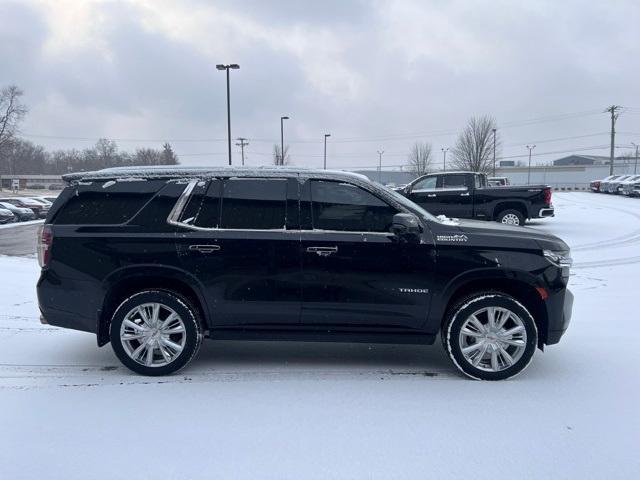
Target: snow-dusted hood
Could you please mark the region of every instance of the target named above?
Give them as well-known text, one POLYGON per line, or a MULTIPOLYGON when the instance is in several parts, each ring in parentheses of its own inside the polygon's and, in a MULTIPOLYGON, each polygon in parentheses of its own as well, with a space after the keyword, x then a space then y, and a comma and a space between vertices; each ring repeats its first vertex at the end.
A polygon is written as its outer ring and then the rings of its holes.
POLYGON ((449 241, 447 235, 463 235, 467 238, 457 239, 470 246, 517 248, 538 249, 547 249, 557 251, 568 251, 569 247, 564 241, 554 235, 538 231, 528 227, 507 225, 495 222, 463 219, 456 219, 455 222, 449 222, 441 223, 436 234, 437 243, 449 241))

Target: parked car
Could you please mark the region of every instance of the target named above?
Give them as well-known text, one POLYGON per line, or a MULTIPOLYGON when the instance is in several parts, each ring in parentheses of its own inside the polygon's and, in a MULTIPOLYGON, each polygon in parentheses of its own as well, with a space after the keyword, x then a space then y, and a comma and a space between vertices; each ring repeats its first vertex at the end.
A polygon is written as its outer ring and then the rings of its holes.
POLYGON ((37 197, 47 201, 52 204, 57 198, 57 196, 44 196, 40 197, 37 197))
POLYGON ((16 221, 16 217, 15 216, 10 210, 2 208, 0 208, 0 224, 4 224, 11 223, 16 221))
POLYGON ((631 175, 624 175, 616 179, 612 180, 607 183, 607 193, 616 194, 622 193, 621 192, 621 187, 622 183, 628 180, 633 176, 631 175))
POLYGON ((609 182, 613 181, 623 176, 621 175, 611 175, 600 181, 599 190, 599 192, 603 193, 607 193, 608 187, 609 182))
POLYGON ((634 174, 625 180, 620 183, 617 188, 618 193, 625 195, 629 195, 633 189, 634 184, 640 182, 640 175, 634 174))
POLYGON ((601 190, 609 194, 616 193, 617 187, 620 182, 625 180, 631 176, 629 175, 621 175, 616 178, 603 183, 601 186, 601 190))
POLYGON ((619 177, 619 175, 610 175, 603 179, 596 180, 592 180, 590 183, 590 188, 593 192, 597 193, 601 193, 602 184, 619 177))
POLYGON ((19 207, 8 202, 0 202, 0 208, 8 210, 15 216, 18 221, 27 221, 36 219, 36 215, 31 209, 23 207, 19 207))
POLYGON ((225 339, 333 341, 432 344, 440 332, 447 352, 457 368, 474 379, 498 380, 512 377, 528 366, 536 347, 558 343, 570 320, 573 295, 567 289, 571 259, 568 245, 551 234, 506 225, 438 219, 404 197, 358 174, 281 168, 248 169, 142 168, 130 167, 64 176, 69 183, 49 214, 38 235, 38 258, 42 268, 36 291, 44 323, 95 333, 99 347, 109 342, 122 364, 143 375, 165 375, 184 367, 198 352, 202 338, 225 339))
POLYGON ((635 197, 640 197, 640 183, 635 183, 637 184, 634 184, 633 188, 630 194, 630 196, 635 197))
POLYGON ((49 205, 31 198, 27 197, 3 197, 5 198, 0 198, 0 202, 10 203, 16 206, 21 207, 28 208, 32 210, 38 218, 45 218, 49 210, 49 205))
POLYGON ((52 202, 48 200, 47 200, 42 196, 31 196, 33 197, 28 197, 44 205, 46 205, 50 207, 52 204, 52 202))
POLYGON ((473 172, 447 172, 441 173, 427 174, 416 179, 399 192, 434 215, 442 215, 458 218, 472 218, 482 220, 494 220, 506 224, 523 225, 527 219, 554 216, 551 187, 544 185, 535 185, 492 187, 488 186, 486 175, 473 172))
POLYGON ((487 181, 489 186, 505 186, 510 185, 509 179, 506 177, 488 177, 487 181))

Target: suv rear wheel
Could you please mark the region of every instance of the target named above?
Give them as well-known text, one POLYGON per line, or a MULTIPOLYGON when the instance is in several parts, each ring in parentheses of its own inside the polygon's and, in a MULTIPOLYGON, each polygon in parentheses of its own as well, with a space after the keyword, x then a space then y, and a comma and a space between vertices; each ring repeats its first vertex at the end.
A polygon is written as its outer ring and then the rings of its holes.
POLYGON ((168 291, 154 290, 145 290, 133 295, 120 304, 113 315, 110 328, 110 338, 113 350, 123 364, 131 370, 139 374, 155 376, 173 373, 186 365, 196 355, 202 340, 202 329, 195 310, 184 298, 168 291))
POLYGON ((533 356, 537 343, 537 329, 534 319, 525 307, 509 295, 493 292, 486 292, 472 295, 462 300, 450 311, 443 329, 443 337, 445 348, 457 368, 471 378, 485 380, 500 380, 512 377, 523 371, 529 364, 533 356))

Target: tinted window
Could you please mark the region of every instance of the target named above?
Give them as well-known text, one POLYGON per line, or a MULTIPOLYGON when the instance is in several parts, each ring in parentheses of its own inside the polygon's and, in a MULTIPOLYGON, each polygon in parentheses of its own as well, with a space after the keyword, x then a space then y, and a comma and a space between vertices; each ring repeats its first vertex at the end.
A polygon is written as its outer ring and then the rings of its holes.
POLYGON ((313 229, 349 231, 388 232, 393 218, 397 211, 392 207, 372 194, 356 186, 350 184, 327 181, 311 180, 312 213, 313 229))
POLYGON ((95 182, 90 185, 79 185, 76 190, 76 194, 70 197, 66 203, 58 212, 54 220, 55 224, 78 224, 91 225, 120 224, 128 221, 165 185, 165 181, 128 181, 126 182, 95 182))
POLYGON ((422 190, 431 190, 436 188, 437 176, 432 176, 419 181, 412 187, 412 191, 414 192, 422 190))
POLYGON ((456 188, 469 187, 469 175, 463 174, 453 174, 451 175, 443 175, 442 188, 456 188))
POLYGON ((195 186, 181 217, 182 223, 189 224, 204 228, 218 228, 220 225, 220 209, 221 203, 220 198, 222 187, 222 180, 214 179, 208 183, 200 182, 195 186))
POLYGON ((229 179, 224 181, 220 228, 231 229, 285 229, 286 215, 286 205, 287 183, 286 179, 229 179))

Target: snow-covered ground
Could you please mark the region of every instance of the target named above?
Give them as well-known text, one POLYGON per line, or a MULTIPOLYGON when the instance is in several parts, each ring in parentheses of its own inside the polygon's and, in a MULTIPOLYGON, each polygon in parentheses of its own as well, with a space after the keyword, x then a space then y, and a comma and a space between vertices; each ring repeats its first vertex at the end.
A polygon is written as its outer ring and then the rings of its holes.
POLYGON ((638 365, 638 280, 640 276, 640 200, 584 193, 554 193, 558 217, 535 222, 531 227, 559 235, 571 245, 576 266, 570 283, 576 297, 572 325, 560 344, 537 352, 529 369, 512 381, 492 383, 470 381, 457 374, 439 347, 253 342, 205 342, 199 358, 177 376, 156 379, 136 376, 121 367, 109 347, 97 349, 92 335, 39 325, 34 292, 38 269, 34 258, 0 256, 0 478, 167 479, 218 478, 305 479, 358 478, 489 478, 628 479, 640 477, 640 369, 638 365))

